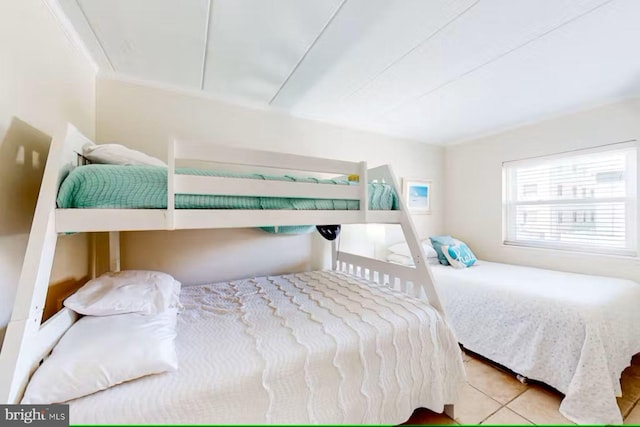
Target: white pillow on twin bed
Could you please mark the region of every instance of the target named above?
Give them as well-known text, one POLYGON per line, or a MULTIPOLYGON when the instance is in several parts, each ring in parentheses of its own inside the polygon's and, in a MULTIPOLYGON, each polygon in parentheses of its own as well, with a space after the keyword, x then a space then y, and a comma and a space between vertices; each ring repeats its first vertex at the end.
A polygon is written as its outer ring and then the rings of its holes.
POLYGON ((97 145, 92 143, 88 143, 83 146, 83 155, 93 163, 103 164, 124 165, 139 165, 162 166, 167 166, 165 162, 142 152, 131 149, 120 144, 103 144, 97 145))
POLYGON ((179 297, 181 284, 168 274, 154 271, 128 270, 114 273, 106 273, 95 279, 91 280, 63 302, 66 307, 80 314, 98 316, 106 316, 125 313, 156 314, 172 308, 180 308, 179 297))
POLYGON ((179 367, 175 346, 177 310, 173 309, 154 316, 136 314, 126 314, 98 317, 86 316, 78 320, 63 336, 54 348, 51 354, 34 373, 26 389, 22 404, 47 404, 64 402, 106 389, 120 383, 144 376, 169 371, 174 371, 179 367))
MULTIPOLYGON (((409 256, 402 255, 394 253, 387 254, 386 260, 389 262, 398 264, 406 266, 409 266, 413 267, 414 265, 413 259, 409 256)), ((431 265, 438 265, 439 263, 437 257, 435 258, 428 258, 427 263, 431 265)))
MULTIPOLYGON (((405 242, 401 242, 388 247, 389 252, 400 255, 404 256, 411 257, 411 253, 407 243, 405 242)), ((422 246, 424 251, 427 258, 436 258, 437 254, 436 252, 428 241, 422 241, 422 246)))

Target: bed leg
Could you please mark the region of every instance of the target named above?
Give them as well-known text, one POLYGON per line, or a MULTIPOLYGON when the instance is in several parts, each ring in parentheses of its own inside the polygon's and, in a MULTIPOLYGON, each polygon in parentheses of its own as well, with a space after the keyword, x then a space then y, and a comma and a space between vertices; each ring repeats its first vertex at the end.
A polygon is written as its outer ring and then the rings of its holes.
POLYGON ((454 418, 454 405, 452 404, 446 404, 448 405, 444 405, 444 414, 446 415, 453 420, 454 418))
POLYGON ((109 234, 109 245, 110 267, 110 272, 120 272, 120 231, 110 231, 109 234))

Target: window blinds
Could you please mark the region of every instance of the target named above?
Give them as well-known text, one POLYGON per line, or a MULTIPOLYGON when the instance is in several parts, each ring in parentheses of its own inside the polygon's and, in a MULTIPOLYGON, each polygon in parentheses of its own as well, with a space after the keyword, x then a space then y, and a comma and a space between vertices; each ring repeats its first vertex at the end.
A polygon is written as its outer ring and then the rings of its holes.
POLYGON ((636 175, 637 149, 635 143, 614 144, 605 149, 576 151, 571 153, 528 160, 508 162, 503 165, 504 181, 504 206, 505 244, 556 248, 626 255, 635 255, 637 246, 636 175))

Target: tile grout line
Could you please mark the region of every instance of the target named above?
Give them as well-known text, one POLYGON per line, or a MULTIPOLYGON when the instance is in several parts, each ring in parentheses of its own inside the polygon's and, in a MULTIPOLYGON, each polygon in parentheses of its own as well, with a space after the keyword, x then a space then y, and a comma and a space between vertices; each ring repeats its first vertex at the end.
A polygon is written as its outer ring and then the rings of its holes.
POLYGON ((478 424, 481 424, 496 413, 505 408, 513 412, 517 415, 528 421, 534 425, 536 424, 521 414, 511 408, 506 406, 516 399, 529 390, 529 384, 520 392, 512 398, 507 402, 503 404, 491 396, 469 382, 467 384, 487 397, 496 402, 500 404, 501 406, 493 412, 479 422, 478 424))
MULTIPOLYGON (((529 384, 527 384, 525 389, 520 393, 508 402, 505 405, 505 407, 521 417, 528 421, 534 425, 538 425, 525 416, 514 409, 506 406, 511 403, 527 391, 532 389, 529 384)), ((570 424, 568 425, 574 425, 576 424, 569 420, 570 424)))
POLYGON ((481 424, 485 421, 490 417, 502 409, 505 405, 503 405, 503 404, 487 394, 483 391, 479 389, 469 382, 467 382, 468 385, 490 399, 501 405, 495 411, 491 413, 487 416, 479 421, 477 424, 481 424))
POLYGON ((623 417, 623 421, 627 419, 628 417, 633 411, 636 407, 640 408, 640 399, 638 399, 632 406, 626 416, 623 417))
MULTIPOLYGON (((538 425, 522 414, 516 411, 515 409, 511 408, 510 408, 505 405, 505 409, 506 408, 522 418, 529 422, 533 425, 538 425)), ((515 398, 514 399, 508 403, 511 403, 515 398)), ((521 393, 519 396, 524 393, 521 393)))

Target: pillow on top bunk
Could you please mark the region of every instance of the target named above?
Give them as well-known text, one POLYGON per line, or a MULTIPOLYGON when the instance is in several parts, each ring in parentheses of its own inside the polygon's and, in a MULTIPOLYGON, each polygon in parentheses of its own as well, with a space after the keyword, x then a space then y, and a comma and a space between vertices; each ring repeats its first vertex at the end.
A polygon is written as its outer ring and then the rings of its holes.
POLYGON ((120 383, 148 375, 171 371, 178 369, 178 362, 175 345, 177 310, 169 310, 154 316, 146 316, 138 314, 126 314, 100 317, 88 316, 83 317, 73 324, 56 345, 51 354, 34 373, 28 385, 21 404, 47 404, 64 402, 103 390, 120 383))
POLYGON ((125 271, 106 273, 95 279, 91 280, 63 302, 66 307, 78 313, 85 315, 104 316, 127 313, 156 314, 172 308, 180 308, 179 297, 181 284, 168 274, 154 271, 129 270, 125 271))
MULTIPOLYGON (((388 251, 391 253, 396 254, 403 256, 411 257, 411 252, 406 242, 401 242, 388 247, 388 251)), ((421 242, 425 254, 427 258, 436 258, 437 254, 429 241, 425 240, 421 242)))
POLYGON ((445 255, 451 266, 457 269, 466 268, 472 266, 477 260, 475 256, 471 250, 466 244, 462 242, 457 242, 459 243, 450 246, 446 245, 442 245, 442 250, 445 255))
POLYGON ((161 166, 167 166, 165 162, 142 152, 131 149, 120 144, 105 144, 97 145, 93 143, 88 143, 83 146, 83 155, 93 163, 101 164, 124 165, 138 165, 161 166))
POLYGON ((456 244, 456 240, 451 237, 452 236, 446 235, 441 236, 436 236, 430 237, 430 240, 434 249, 437 253, 437 256, 439 260, 440 264, 449 265, 449 263, 442 249, 443 244, 448 246, 456 244))

